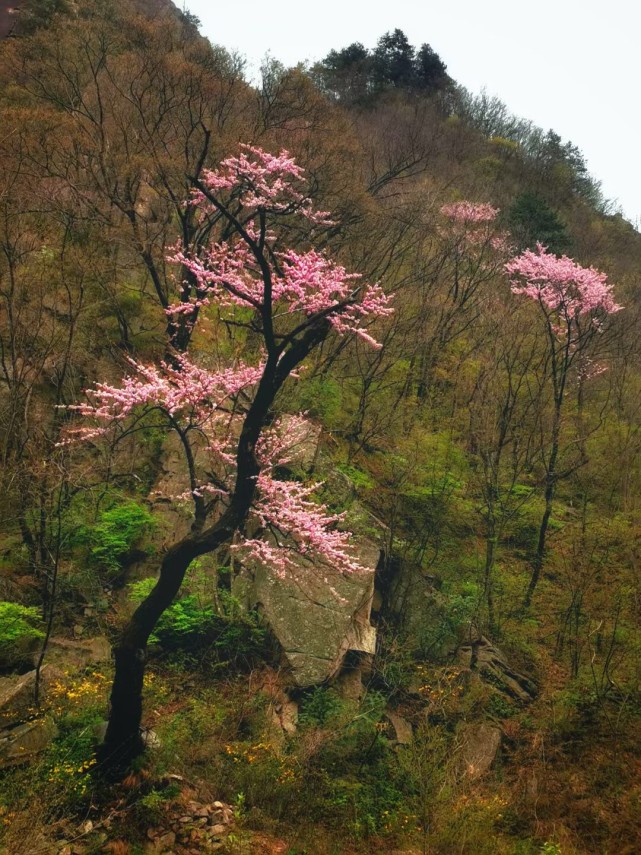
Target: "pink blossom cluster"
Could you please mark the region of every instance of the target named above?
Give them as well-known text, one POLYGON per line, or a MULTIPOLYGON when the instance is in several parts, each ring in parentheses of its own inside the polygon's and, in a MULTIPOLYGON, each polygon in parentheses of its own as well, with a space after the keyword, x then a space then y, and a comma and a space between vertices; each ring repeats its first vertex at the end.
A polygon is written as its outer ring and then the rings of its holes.
POLYGON ((493 222, 501 211, 488 203, 482 203, 467 201, 461 201, 444 205, 440 209, 442 215, 455 222, 464 225, 487 223, 493 222))
POLYGON ((290 463, 297 450, 308 438, 310 424, 304 416, 299 415, 284 422, 278 420, 262 435, 256 450, 261 464, 256 501, 251 516, 252 522, 259 527, 256 537, 241 536, 233 547, 251 560, 268 565, 278 576, 283 577, 296 571, 299 566, 295 557, 320 558, 323 563, 344 573, 360 572, 363 568, 353 556, 350 547, 351 534, 336 528, 345 515, 330 513, 325 505, 312 498, 322 484, 305 485, 297 481, 283 481, 274 476, 275 468, 290 463))
POLYGON ((252 366, 241 364, 214 372, 198 367, 183 355, 177 359, 176 368, 164 362, 158 366, 142 364, 132 359, 127 360, 134 372, 123 379, 120 387, 101 383, 87 391, 88 402, 78 405, 72 405, 66 408, 94 421, 94 426, 70 429, 67 443, 74 439, 91 440, 103 435, 141 409, 157 409, 173 418, 186 418, 194 424, 204 421, 242 390, 254 385, 260 378, 263 369, 262 365, 252 366))
POLYGON ((505 268, 511 278, 512 293, 519 295, 524 295, 539 302, 547 310, 558 313, 566 321, 572 321, 583 315, 594 313, 612 314, 619 311, 623 307, 615 302, 612 285, 607 282, 607 275, 592 267, 586 269, 567 256, 558 257, 547 252, 546 248, 539 243, 535 251, 527 250, 506 264, 505 268))
MULTIPOLYGON (((280 214, 297 212, 315 224, 332 225, 328 212, 314 211, 311 201, 294 185, 303 181, 304 169, 298 166, 287 150, 282 150, 279 155, 273 155, 258 147, 242 144, 240 154, 223 160, 218 169, 204 172, 203 183, 214 196, 221 190, 237 192, 241 206, 280 214)), ((195 190, 192 197, 194 204, 207 204, 207 196, 202 190, 195 190)))
POLYGON ((295 557, 320 558, 322 562, 343 573, 361 573, 363 569, 351 553, 350 546, 351 534, 335 527, 344 518, 339 514, 331 514, 325 505, 310 498, 320 485, 307 486, 295 481, 284 481, 276 479, 264 469, 259 476, 257 499, 252 515, 259 524, 261 536, 253 537, 242 537, 233 547, 249 558, 268 566, 281 578, 296 571, 299 567, 295 557), (268 538, 271 533, 273 541, 268 538))
POLYGON ((440 212, 448 220, 447 227, 441 230, 442 236, 449 241, 454 239, 458 245, 473 253, 473 255, 488 248, 498 255, 509 256, 511 250, 509 233, 498 230, 496 221, 500 210, 488 203, 474 202, 465 200, 460 202, 450 203, 442 206, 440 212))
MULTIPOLYGON (((271 300, 277 314, 303 313, 307 317, 326 313, 328 320, 339 334, 354 333, 376 348, 377 343, 362 325, 363 319, 384 317, 392 313, 390 299, 378 284, 359 285, 360 274, 348 273, 345 268, 315 250, 299 253, 292 250, 284 253, 274 253, 280 263, 281 275, 274 271, 271 280, 271 300)), ((213 301, 220 307, 236 305, 262 310, 265 305, 265 281, 249 248, 243 242, 216 244, 196 258, 177 253, 172 258, 192 272, 198 284, 198 297, 187 303, 177 303, 168 310, 171 314, 191 311, 195 307, 207 306, 213 301)))
MULTIPOLYGON (((230 411, 224 404, 258 381, 263 369, 244 365, 212 372, 199 368, 183 355, 177 368, 162 362, 160 367, 146 365, 130 360, 133 373, 118 386, 99 384, 87 393, 88 403, 68 408, 95 422, 93 426, 70 430, 67 443, 77 440, 91 440, 102 436, 137 412, 159 410, 184 432, 197 428, 200 435, 206 438, 211 468, 216 474, 215 484, 210 480, 200 480, 195 488, 172 498, 181 500, 198 499, 223 499, 231 493, 235 468, 235 439, 240 428, 241 416, 230 411)), ((306 486, 298 482, 280 480, 273 475, 276 468, 287 464, 307 435, 309 425, 303 416, 287 419, 286 426, 278 420, 262 433, 256 449, 261 468, 248 528, 257 534, 251 538, 240 534, 235 547, 248 557, 267 565, 278 575, 283 576, 297 567, 292 555, 315 556, 345 574, 363 569, 349 552, 350 534, 335 528, 343 516, 329 513, 325 505, 314 501, 311 497, 319 485, 306 486), (271 534, 277 545, 263 536, 271 534), (286 539, 289 548, 281 547, 286 539)))
POLYGON ((219 169, 207 173, 204 182, 207 189, 195 191, 192 201, 204 211, 217 211, 221 204, 215 195, 222 191, 235 193, 241 205, 250 209, 241 226, 237 220, 233 237, 193 253, 176 248, 169 260, 180 264, 194 276, 196 286, 192 294, 166 309, 169 316, 182 315, 188 324, 193 324, 200 308, 216 303, 220 308, 249 307, 261 314, 267 311, 275 317, 300 313, 309 318, 324 316, 339 334, 353 333, 374 347, 378 346, 363 324, 363 320, 384 317, 391 313, 390 301, 379 285, 360 284, 360 274, 349 273, 321 252, 278 251, 275 235, 263 215, 296 212, 316 222, 328 222, 326 212, 312 213, 311 202, 294 184, 302 181, 303 171, 285 150, 276 157, 255 146, 242 146, 240 155, 224 160, 219 169), (262 216, 258 227, 258 211, 262 216))
POLYGON ((604 373, 608 370, 608 366, 604 363, 594 361, 588 356, 584 356, 583 358, 578 372, 581 379, 586 380, 590 380, 604 373))

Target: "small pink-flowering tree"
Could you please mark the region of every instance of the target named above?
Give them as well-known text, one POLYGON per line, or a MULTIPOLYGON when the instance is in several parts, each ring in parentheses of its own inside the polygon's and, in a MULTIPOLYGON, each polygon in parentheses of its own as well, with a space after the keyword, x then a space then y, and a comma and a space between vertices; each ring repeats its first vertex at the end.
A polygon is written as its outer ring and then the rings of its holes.
POLYGON ((351 553, 348 534, 335 528, 340 519, 312 498, 313 489, 298 482, 278 480, 276 473, 300 438, 304 419, 288 419, 286 430, 273 412, 276 395, 304 360, 330 333, 359 336, 374 347, 378 346, 367 327, 372 320, 390 314, 389 300, 378 285, 369 285, 321 252, 279 248, 281 225, 300 217, 316 227, 330 223, 327 213, 315 211, 304 192, 303 171, 285 151, 275 157, 256 147, 242 146, 240 154, 223 161, 218 169, 204 173, 188 204, 195 206, 201 224, 220 237, 191 256, 177 251, 172 260, 191 273, 178 301, 166 311, 192 328, 207 311, 215 311, 224 325, 243 328, 248 341, 254 341, 254 360, 227 357, 223 363, 201 367, 186 354, 176 354, 158 366, 132 361, 130 374, 117 386, 98 384, 86 393, 87 401, 73 408, 84 422, 70 428, 69 440, 97 441, 103 435, 139 430, 149 416, 179 436, 189 480, 188 499, 193 510, 191 530, 164 553, 156 585, 131 616, 114 647, 115 675, 111 693, 111 709, 101 757, 112 772, 122 773, 141 750, 142 691, 149 635, 179 591, 188 568, 197 557, 226 546, 270 566, 279 576, 300 571, 300 564, 289 559, 292 550, 313 560, 318 557, 347 574, 360 569, 351 553), (205 452, 208 465, 197 465, 205 452))
POLYGON ((549 360, 548 373, 552 395, 552 416, 548 444, 541 450, 545 473, 544 490, 545 506, 539 529, 531 576, 524 603, 528 608, 538 583, 545 558, 547 534, 558 482, 573 472, 576 467, 560 469, 562 416, 571 374, 574 370, 580 385, 597 371, 591 370, 590 349, 595 339, 602 331, 609 316, 621 310, 614 298, 612 285, 607 282, 607 275, 592 267, 585 268, 566 256, 558 257, 547 252, 546 248, 538 244, 535 252, 528 249, 505 265, 514 294, 524 296, 536 302, 542 317, 549 360))

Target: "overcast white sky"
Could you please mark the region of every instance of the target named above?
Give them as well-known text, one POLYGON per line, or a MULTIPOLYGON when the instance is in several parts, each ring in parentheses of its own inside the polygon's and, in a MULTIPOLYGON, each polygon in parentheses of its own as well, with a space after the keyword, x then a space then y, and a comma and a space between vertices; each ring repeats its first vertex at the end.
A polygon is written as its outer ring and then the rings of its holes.
POLYGON ((618 200, 627 217, 638 225, 641 220, 641 45, 641 4, 636 0, 455 0, 432 3, 427 0, 324 0, 307 4, 290 0, 248 0, 222 3, 211 0, 186 0, 186 7, 201 19, 203 33, 213 42, 242 53, 254 68, 267 52, 286 65, 323 58, 332 48, 339 49, 357 40, 370 49, 383 33, 400 27, 414 46, 429 42, 445 62, 452 77, 475 93, 485 87, 490 95, 498 95, 516 115, 520 115, 578 145, 586 157, 590 171, 602 184, 606 197, 618 200))

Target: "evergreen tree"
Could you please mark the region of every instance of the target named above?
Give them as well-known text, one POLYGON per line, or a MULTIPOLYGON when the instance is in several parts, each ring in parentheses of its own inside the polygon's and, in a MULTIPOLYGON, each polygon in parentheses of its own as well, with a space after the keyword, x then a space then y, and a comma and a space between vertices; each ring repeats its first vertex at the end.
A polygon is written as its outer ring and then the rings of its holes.
POLYGON ((339 51, 332 50, 316 68, 321 86, 325 93, 344 103, 351 104, 360 102, 370 93, 372 80, 372 56, 361 43, 356 42, 339 51))
POLYGON ((417 88, 422 90, 433 91, 439 88, 448 80, 448 76, 446 72, 446 66, 438 55, 429 44, 424 43, 416 54, 415 65, 415 84, 417 88))
POLYGON ((524 192, 518 196, 508 213, 508 223, 510 231, 517 244, 518 250, 534 249, 537 243, 544 245, 551 253, 560 254, 568 251, 572 242, 565 225, 545 201, 538 195, 528 192, 524 192))
POLYGON ((396 29, 391 33, 386 33, 379 40, 373 55, 373 73, 375 85, 382 89, 390 87, 401 88, 408 88, 413 84, 415 77, 415 51, 404 33, 400 29, 396 29))

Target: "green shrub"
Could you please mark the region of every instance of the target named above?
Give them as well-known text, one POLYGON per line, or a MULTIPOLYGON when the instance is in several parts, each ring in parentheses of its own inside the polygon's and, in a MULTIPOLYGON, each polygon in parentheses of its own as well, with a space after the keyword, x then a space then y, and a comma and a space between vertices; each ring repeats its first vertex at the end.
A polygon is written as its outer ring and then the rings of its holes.
POLYGON ((111 578, 115 578, 121 573, 133 550, 152 526, 154 522, 153 516, 145 507, 133 501, 127 501, 102 512, 94 526, 86 528, 81 534, 79 539, 89 544, 89 555, 91 562, 111 578))
POLYGON ((333 429, 339 425, 344 414, 343 398, 341 388, 335 380, 329 377, 315 377, 301 384, 297 392, 296 407, 308 413, 311 417, 320 418, 328 429, 333 429))
POLYGON ((351 480, 355 487, 359 489, 370 490, 376 488, 376 482, 368 473, 352 465, 346 464, 338 464, 337 468, 351 480))
POLYGON ((315 688, 304 697, 300 706, 299 721, 302 726, 309 725, 325 726, 339 716, 345 704, 335 690, 320 686, 315 688))
POLYGON ((17 603, 1 601, 0 606, 0 667, 4 668, 22 664, 27 661, 44 635, 39 626, 41 622, 38 609, 34 607, 28 607, 17 603))
MULTIPOLYGON (((213 592, 209 602, 203 595, 202 586, 208 584, 213 587, 214 582, 202 576, 192 582, 201 590, 188 591, 173 603, 163 614, 150 638, 150 642, 159 644, 167 651, 177 650, 187 653, 209 649, 214 651, 218 661, 233 664, 248 663, 264 656, 267 644, 267 630, 260 625, 258 613, 243 610, 237 600, 227 592, 218 590, 219 610, 214 607, 213 592)), ((154 586, 155 579, 149 578, 133 583, 130 587, 131 600, 137 604, 145 598, 154 586)))

